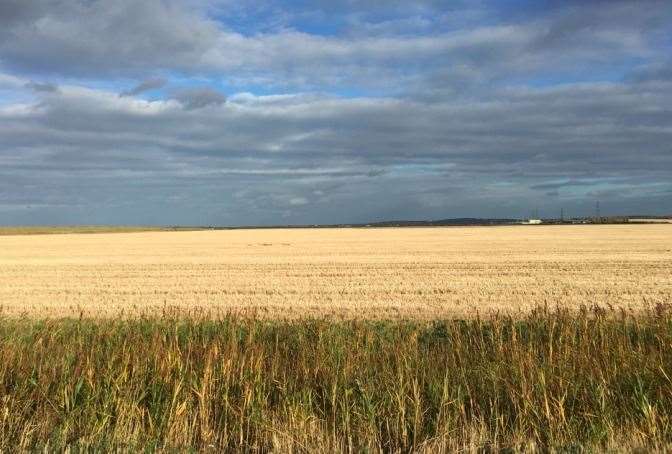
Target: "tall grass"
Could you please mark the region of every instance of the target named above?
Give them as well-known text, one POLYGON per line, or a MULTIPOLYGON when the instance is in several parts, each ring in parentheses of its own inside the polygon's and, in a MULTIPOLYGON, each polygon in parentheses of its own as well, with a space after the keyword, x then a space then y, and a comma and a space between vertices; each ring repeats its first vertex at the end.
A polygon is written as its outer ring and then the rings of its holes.
POLYGON ((441 321, 429 324, 408 322, 268 322, 233 318, 213 321, 169 317, 113 321, 71 320, 38 321, 7 319, 0 321, 0 450, 84 448, 146 450, 309 451, 382 451, 389 452, 465 450, 510 448, 524 450, 637 447, 665 449, 672 441, 672 315, 660 308, 640 316, 598 312, 578 314, 538 311, 523 318, 496 317, 488 320, 441 321))

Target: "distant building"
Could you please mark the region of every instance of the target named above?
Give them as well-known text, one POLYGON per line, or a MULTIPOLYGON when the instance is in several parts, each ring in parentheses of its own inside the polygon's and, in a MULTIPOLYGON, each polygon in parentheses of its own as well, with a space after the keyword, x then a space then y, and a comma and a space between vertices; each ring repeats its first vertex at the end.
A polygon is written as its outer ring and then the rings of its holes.
POLYGON ((630 218, 629 217, 628 222, 633 223, 672 223, 672 219, 662 218, 630 218))
POLYGON ((530 225, 537 225, 542 224, 542 220, 538 219, 530 219, 528 220, 523 222, 523 224, 530 225))

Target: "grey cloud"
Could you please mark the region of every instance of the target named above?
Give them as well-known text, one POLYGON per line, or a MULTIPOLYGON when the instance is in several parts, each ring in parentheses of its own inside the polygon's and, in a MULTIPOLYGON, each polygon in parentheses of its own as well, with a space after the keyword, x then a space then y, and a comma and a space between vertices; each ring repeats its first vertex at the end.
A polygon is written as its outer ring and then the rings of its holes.
POLYGON ((387 173, 389 173, 384 169, 373 169, 369 171, 368 171, 366 175, 369 177, 373 178, 385 175, 387 173))
POLYGON ((54 84, 48 83, 41 83, 32 81, 25 84, 25 87, 30 89, 36 92, 54 93, 58 91, 58 86, 54 84))
POLYGON ((226 101, 226 96, 222 93, 216 90, 205 87, 203 88, 199 88, 187 89, 179 91, 175 94, 175 98, 188 110, 193 110, 211 106, 216 106, 224 104, 226 101))
POLYGON ((621 2, 615 1, 607 7, 602 4, 592 2, 577 3, 572 7, 557 10, 554 15, 543 19, 540 23, 542 29, 532 45, 541 48, 547 48, 559 50, 566 50, 571 46, 580 43, 590 43, 589 39, 600 41, 606 46, 626 47, 639 45, 644 33, 662 26, 661 16, 670 16, 670 11, 665 11, 665 8, 642 8, 640 4, 632 2, 621 2))
POLYGON ((275 223, 284 215, 297 222, 349 222, 384 217, 436 217, 456 215, 526 216, 530 206, 543 205, 546 197, 574 212, 592 209, 588 201, 599 195, 603 203, 625 208, 637 206, 648 211, 672 210, 669 199, 659 188, 672 178, 672 129, 643 113, 666 109, 672 101, 672 92, 651 85, 587 84, 545 89, 503 90, 487 100, 434 105, 410 100, 289 96, 273 97, 236 96, 216 109, 185 109, 175 101, 146 101, 100 92, 63 87, 59 95, 44 98, 29 112, 0 109, 0 193, 4 194, 0 219, 7 221, 29 199, 16 188, 31 187, 30 200, 43 199, 76 217, 91 216, 102 223, 116 213, 117 222, 218 223, 275 223), (242 188, 255 188, 246 199, 231 196, 242 188), (348 213, 349 219, 335 219, 338 212, 348 213), (370 178, 386 168, 385 178, 370 178), (569 194, 556 190, 571 185, 569 194))
POLYGON ((668 81, 672 82, 672 60, 668 60, 664 61, 659 61, 638 67, 633 70, 629 73, 627 78, 632 81, 639 82, 662 81, 668 81))
POLYGON ((569 187, 593 186, 599 183, 596 181, 579 181, 574 180, 570 181, 555 182, 538 184, 530 186, 530 189, 537 190, 554 190, 569 187))
POLYGON ((161 77, 158 77, 145 80, 128 90, 121 92, 119 96, 134 96, 140 94, 144 92, 158 89, 163 87, 167 84, 167 80, 161 77))
POLYGON ((4 27, 8 27, 18 22, 39 17, 43 14, 48 5, 46 1, 42 0, 3 0, 0 4, 0 24, 4 27))
POLYGON ((203 54, 212 47, 218 33, 218 26, 195 11, 186 8, 184 3, 168 0, 148 0, 140 2, 121 0, 110 2, 102 0, 81 1, 77 0, 23 0, 4 5, 5 9, 14 13, 0 16, 0 59, 9 67, 30 71, 68 76, 114 74, 129 74, 145 72, 149 69, 197 66, 203 54))

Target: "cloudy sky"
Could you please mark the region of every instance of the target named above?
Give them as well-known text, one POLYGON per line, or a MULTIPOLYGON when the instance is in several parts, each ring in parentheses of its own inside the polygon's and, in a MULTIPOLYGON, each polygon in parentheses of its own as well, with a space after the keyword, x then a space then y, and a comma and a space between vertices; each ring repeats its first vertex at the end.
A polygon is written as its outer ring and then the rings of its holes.
POLYGON ((672 3, 667 0, 502 0, 484 1, 325 0, 317 1, 217 0, 0 0, 0 224, 151 224, 222 225, 363 222, 388 219, 433 219, 451 217, 524 217, 537 207, 542 216, 591 214, 598 199, 604 213, 672 214, 672 3))

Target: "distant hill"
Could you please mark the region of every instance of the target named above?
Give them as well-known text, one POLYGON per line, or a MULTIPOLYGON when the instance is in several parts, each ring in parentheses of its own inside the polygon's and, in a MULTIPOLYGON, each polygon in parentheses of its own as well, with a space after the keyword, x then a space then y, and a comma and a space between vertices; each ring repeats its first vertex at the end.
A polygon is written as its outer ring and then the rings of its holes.
POLYGON ((440 226, 489 225, 503 225, 520 223, 520 219, 500 218, 447 218, 449 219, 412 221, 410 220, 388 221, 375 222, 361 225, 364 226, 380 227, 405 226, 440 226))
POLYGON ((257 229, 280 228, 357 228, 380 227, 412 227, 435 226, 481 226, 504 225, 518 224, 522 221, 520 219, 498 218, 448 218, 450 219, 430 220, 402 220, 380 221, 365 223, 322 224, 290 225, 243 226, 230 227, 222 226, 199 227, 205 229, 257 229))

